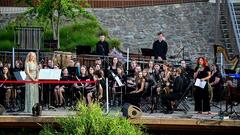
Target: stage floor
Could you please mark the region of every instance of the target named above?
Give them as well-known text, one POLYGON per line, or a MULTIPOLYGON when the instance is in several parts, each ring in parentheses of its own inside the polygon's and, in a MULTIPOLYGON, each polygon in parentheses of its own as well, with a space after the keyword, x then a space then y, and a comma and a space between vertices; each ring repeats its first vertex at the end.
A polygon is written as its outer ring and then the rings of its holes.
MULTIPOLYGON (((240 105, 234 106, 233 109, 236 113, 225 115, 222 117, 219 116, 220 109, 217 107, 220 107, 220 103, 215 106, 211 106, 211 114, 197 114, 194 111, 194 102, 190 99, 187 104, 190 106, 190 110, 186 113, 182 111, 176 111, 172 114, 165 114, 158 111, 151 113, 148 112, 143 114, 141 117, 130 119, 131 122, 135 124, 141 124, 145 125, 148 129, 155 130, 178 130, 199 131, 199 130, 203 131, 207 131, 230 132, 228 131, 240 133, 240 119, 239 115, 240 109, 240 105)), ((28 127, 35 128, 42 128, 41 124, 50 123, 56 124, 56 118, 63 117, 70 115, 74 115, 76 112, 71 110, 70 108, 57 108, 54 110, 43 110, 42 115, 38 117, 34 117, 30 114, 22 112, 17 112, 5 113, 0 116, 0 128, 24 128, 28 127)), ((122 113, 120 111, 122 107, 111 107, 110 110, 109 115, 122 117, 122 113)), ((222 102, 222 111, 225 111, 226 109, 225 101, 222 102)), ((229 111, 230 113, 230 108, 229 111)))

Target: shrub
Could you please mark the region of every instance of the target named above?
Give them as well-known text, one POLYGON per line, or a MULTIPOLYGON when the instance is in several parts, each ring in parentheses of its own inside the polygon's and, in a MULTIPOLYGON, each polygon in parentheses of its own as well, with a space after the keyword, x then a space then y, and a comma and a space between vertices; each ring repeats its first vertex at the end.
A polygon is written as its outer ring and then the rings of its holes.
POLYGON ((119 48, 121 44, 121 41, 118 39, 114 38, 109 40, 110 47, 111 49, 114 48, 119 48))
POLYGON ((48 125, 44 127, 44 129, 39 133, 42 135, 49 135, 66 134, 87 135, 139 135, 144 134, 139 126, 132 125, 127 119, 118 117, 119 116, 104 116, 102 112, 102 110, 98 104, 93 104, 92 108, 88 108, 85 104, 79 104, 78 107, 79 111, 77 112, 76 116, 68 116, 67 118, 63 118, 59 119, 59 123, 61 127, 59 131, 52 128, 48 125))
MULTIPOLYGON (((90 14, 83 14, 85 15, 81 16, 75 20, 69 20, 72 22, 62 22, 63 25, 60 28, 60 49, 58 50, 69 51, 75 51, 76 46, 79 45, 87 45, 92 47, 92 50, 95 50, 95 46, 99 39, 99 34, 103 34, 106 35, 107 39, 110 43, 110 48, 114 47, 118 48, 121 43, 119 40, 115 39, 110 39, 108 35, 108 30, 103 28, 102 27, 94 15, 90 14)), ((33 19, 33 17, 25 17, 21 16, 17 17, 16 21, 10 21, 8 25, 0 31, 0 43, 4 43, 5 45, 0 44, 0 50, 4 50, 8 49, 12 47, 14 43, 14 28, 17 26, 22 26, 43 27, 44 29, 44 40, 52 40, 53 36, 51 29, 50 23, 48 21, 44 20, 41 18, 37 19, 33 19), (9 45, 11 41, 12 45, 9 45)), ((44 47, 42 44, 41 49, 44 50, 49 50, 42 47, 44 47)))
POLYGON ((4 51, 11 50, 14 46, 13 42, 12 42, 8 40, 0 40, 1 51, 4 51))

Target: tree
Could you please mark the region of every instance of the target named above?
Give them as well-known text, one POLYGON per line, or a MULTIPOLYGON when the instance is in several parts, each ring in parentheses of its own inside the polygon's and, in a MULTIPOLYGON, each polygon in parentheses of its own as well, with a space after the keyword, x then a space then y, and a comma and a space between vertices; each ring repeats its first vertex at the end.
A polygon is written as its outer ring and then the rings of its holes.
POLYGON ((60 23, 61 19, 66 18, 74 19, 80 15, 82 14, 86 14, 85 7, 89 6, 85 0, 18 0, 16 1, 21 2, 23 1, 32 7, 25 13, 39 18, 47 19, 51 24, 51 28, 53 33, 53 39, 58 41, 57 47, 60 48, 60 44, 59 33, 60 23))

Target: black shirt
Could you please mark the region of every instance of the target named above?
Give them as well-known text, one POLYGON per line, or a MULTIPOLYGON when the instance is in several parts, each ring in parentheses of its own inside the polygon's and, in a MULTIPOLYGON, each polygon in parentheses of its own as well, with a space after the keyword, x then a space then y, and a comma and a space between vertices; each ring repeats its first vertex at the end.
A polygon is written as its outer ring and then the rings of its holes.
POLYGON ((101 42, 103 41, 99 41, 96 45, 96 53, 97 55, 101 55, 108 56, 109 50, 109 46, 108 42, 105 41, 101 42))
POLYGON ((158 59, 159 55, 163 60, 166 60, 166 56, 168 48, 167 44, 163 39, 160 43, 159 40, 158 40, 154 42, 153 45, 152 50, 153 48, 153 54, 155 59, 158 59))
POLYGON ((183 89, 183 78, 182 80, 181 76, 177 76, 174 81, 173 86, 173 92, 176 93, 182 93, 183 91, 182 87, 183 89))
POLYGON ((216 77, 220 78, 220 81, 216 84, 213 85, 213 87, 220 86, 223 84, 222 77, 220 73, 221 72, 215 72, 215 73, 211 75, 211 77, 209 81, 211 83, 215 81, 216 77))
MULTIPOLYGON (((204 78, 208 76, 208 72, 210 72, 210 68, 207 66, 202 70, 204 71, 199 71, 198 75, 197 76, 198 79, 200 79, 204 78)), ((195 69, 195 73, 198 69, 198 68, 197 66, 195 69)))

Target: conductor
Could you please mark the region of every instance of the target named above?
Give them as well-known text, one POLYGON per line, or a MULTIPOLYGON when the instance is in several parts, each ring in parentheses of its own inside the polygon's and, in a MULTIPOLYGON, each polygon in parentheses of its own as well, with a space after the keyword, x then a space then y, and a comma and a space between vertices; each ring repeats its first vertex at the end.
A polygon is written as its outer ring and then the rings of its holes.
POLYGON ((152 46, 154 58, 156 60, 163 61, 161 60, 166 60, 166 56, 168 48, 168 46, 166 42, 165 43, 165 38, 162 32, 158 32, 160 33, 157 33, 159 39, 157 40, 153 43, 153 48, 152 46))
POLYGON ((107 41, 105 41, 105 36, 104 35, 100 35, 99 39, 100 37, 100 41, 96 44, 96 53, 97 55, 108 56, 109 50, 109 45, 107 41))

